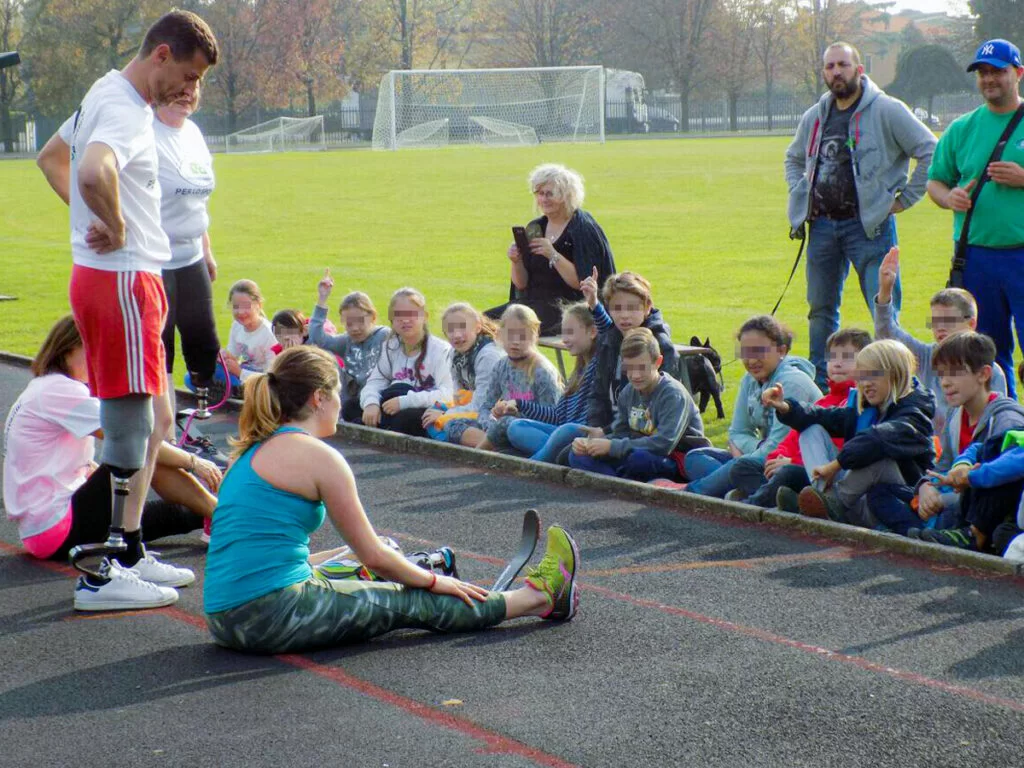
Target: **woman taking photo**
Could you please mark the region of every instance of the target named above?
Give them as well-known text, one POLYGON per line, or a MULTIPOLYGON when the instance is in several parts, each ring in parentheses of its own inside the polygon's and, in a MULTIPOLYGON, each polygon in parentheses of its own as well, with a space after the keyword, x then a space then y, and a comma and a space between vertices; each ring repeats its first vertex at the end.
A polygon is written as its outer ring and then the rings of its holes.
POLYGON ((332 356, 322 350, 305 346, 289 348, 273 360, 269 370, 247 380, 233 465, 224 478, 207 559, 204 596, 207 621, 214 640, 222 646, 257 653, 293 652, 368 639, 398 628, 422 628, 444 633, 481 629, 518 616, 532 615, 553 620, 568 620, 574 615, 578 599, 575 578, 579 559, 575 541, 559 526, 549 528, 546 554, 536 569, 532 569, 523 589, 493 594, 481 587, 419 568, 380 541, 363 509, 350 468, 340 453, 320 439, 334 434, 341 406, 338 367, 332 356), (326 516, 365 567, 389 581, 330 580, 311 567, 322 559, 309 553, 309 536, 322 525, 326 516))
MULTIPOLYGON (((584 198, 583 179, 578 173, 561 165, 545 164, 534 169, 529 176, 529 184, 538 210, 542 215, 525 226, 529 242, 529 253, 522 254, 514 242, 506 252, 511 265, 511 285, 509 302, 528 305, 541 319, 541 336, 560 333, 562 303, 571 303, 585 299, 579 285, 597 269, 599 289, 604 283, 605 279, 616 271, 612 252, 604 232, 591 215, 581 208, 584 198)), ((499 320, 508 303, 486 311, 486 316, 499 320)))

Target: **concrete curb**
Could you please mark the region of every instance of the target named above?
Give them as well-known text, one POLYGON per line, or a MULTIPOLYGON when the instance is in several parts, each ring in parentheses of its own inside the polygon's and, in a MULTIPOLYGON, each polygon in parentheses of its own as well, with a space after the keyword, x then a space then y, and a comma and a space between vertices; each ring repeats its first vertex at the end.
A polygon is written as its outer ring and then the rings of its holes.
MULTIPOLYGON (((1024 564, 1017 564, 996 556, 956 549, 900 536, 723 500, 673 491, 633 481, 597 475, 556 465, 540 463, 509 455, 481 451, 358 425, 340 423, 333 443, 357 443, 383 449, 393 453, 424 456, 485 470, 607 493, 629 501, 643 501, 665 508, 715 517, 724 517, 762 524, 841 542, 854 543, 884 552, 926 560, 944 566, 969 569, 1004 576, 1024 576, 1024 564)), ((24 367, 31 363, 31 358, 0 350, 0 361, 24 367)), ((189 390, 175 389, 179 404, 194 401, 194 394, 189 390)), ((228 400, 224 407, 227 412, 239 412, 241 400, 228 400)))

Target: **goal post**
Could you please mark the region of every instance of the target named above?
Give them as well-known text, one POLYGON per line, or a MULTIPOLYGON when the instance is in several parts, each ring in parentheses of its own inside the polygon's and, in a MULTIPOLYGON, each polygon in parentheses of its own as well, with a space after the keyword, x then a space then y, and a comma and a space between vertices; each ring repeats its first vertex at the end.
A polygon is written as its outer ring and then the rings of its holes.
POLYGON ((429 70, 394 70, 381 77, 373 134, 373 148, 390 150, 415 147, 436 147, 454 144, 476 144, 492 146, 528 145, 544 142, 604 142, 605 74, 602 66, 575 66, 570 67, 495 69, 429 70))
POLYGON ((326 149, 326 140, 323 115, 303 118, 279 117, 230 134, 226 138, 226 152, 231 153, 249 153, 322 150, 326 149))

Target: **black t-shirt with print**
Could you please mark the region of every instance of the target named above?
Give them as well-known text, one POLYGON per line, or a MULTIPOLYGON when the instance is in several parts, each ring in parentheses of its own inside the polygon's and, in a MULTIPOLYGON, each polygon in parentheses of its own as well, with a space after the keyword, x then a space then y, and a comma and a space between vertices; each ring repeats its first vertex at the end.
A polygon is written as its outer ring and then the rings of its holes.
POLYGON ((850 127, 851 120, 860 100, 843 111, 833 105, 821 130, 818 158, 818 166, 814 183, 812 213, 814 217, 822 216, 839 220, 852 218, 858 216, 858 207, 850 143, 853 139, 850 127))

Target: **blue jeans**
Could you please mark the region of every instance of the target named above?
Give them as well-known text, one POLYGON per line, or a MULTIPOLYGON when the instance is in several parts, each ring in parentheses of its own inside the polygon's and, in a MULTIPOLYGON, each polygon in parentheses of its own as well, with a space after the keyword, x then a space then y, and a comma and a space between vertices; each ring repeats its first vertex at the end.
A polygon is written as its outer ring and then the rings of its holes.
MULTIPOLYGON (((808 236, 806 269, 809 330, 810 360, 816 369, 815 381, 823 388, 827 386, 826 340, 840 327, 840 310, 843 286, 852 264, 857 273, 862 293, 869 310, 873 314, 874 298, 878 291, 878 271, 882 260, 891 247, 898 244, 894 217, 890 215, 880 226, 876 237, 868 239, 858 216, 844 221, 820 217, 811 221, 808 236)), ((898 315, 901 304, 901 284, 898 276, 893 292, 894 317, 898 315)))
POLYGON ((775 507, 778 488, 785 486, 799 492, 810 483, 805 467, 798 464, 787 464, 782 466, 768 479, 764 477, 765 461, 749 456, 739 458, 732 462, 730 473, 731 482, 746 495, 745 502, 752 505, 767 508, 775 507))
POLYGON ((581 425, 571 423, 558 426, 530 419, 515 419, 508 425, 507 436, 512 447, 520 453, 529 454, 529 459, 550 463, 556 462, 558 456, 576 437, 585 437, 587 433, 581 425))
POLYGON ((599 458, 569 453, 569 464, 571 468, 578 469, 600 474, 645 482, 657 478, 676 478, 678 470, 676 463, 673 459, 643 450, 633 450, 626 456, 618 459, 607 456, 599 458))
POLYGON ((1007 375, 1007 395, 1013 399, 1017 397, 1013 356, 1015 346, 1010 321, 1016 326, 1018 339, 1024 349, 1024 248, 1012 249, 990 249, 971 245, 968 249, 967 263, 964 273, 964 286, 974 297, 978 306, 978 317, 977 330, 993 339, 997 352, 996 359, 1007 375))
POLYGON ((687 452, 684 461, 686 476, 690 480, 686 490, 692 493, 722 498, 734 487, 731 476, 731 471, 735 460, 729 451, 716 448, 698 448, 687 452))

